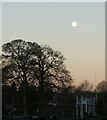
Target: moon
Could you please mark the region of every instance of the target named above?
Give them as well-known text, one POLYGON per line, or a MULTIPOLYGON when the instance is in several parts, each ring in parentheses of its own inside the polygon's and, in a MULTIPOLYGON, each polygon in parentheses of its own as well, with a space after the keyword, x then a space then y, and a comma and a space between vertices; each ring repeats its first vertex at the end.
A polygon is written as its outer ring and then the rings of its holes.
POLYGON ((78 23, 77 21, 73 21, 72 23, 72 27, 77 27, 78 23))

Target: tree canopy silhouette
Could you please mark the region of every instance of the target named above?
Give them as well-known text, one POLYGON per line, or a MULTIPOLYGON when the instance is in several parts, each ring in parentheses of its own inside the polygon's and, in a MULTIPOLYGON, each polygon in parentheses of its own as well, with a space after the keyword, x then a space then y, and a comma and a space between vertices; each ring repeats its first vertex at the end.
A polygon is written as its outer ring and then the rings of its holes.
MULTIPOLYGON (((71 84, 72 79, 70 75, 70 73, 66 68, 64 64, 64 61, 65 59, 61 53, 61 52, 53 50, 53 49, 48 46, 46 46, 38 45, 37 43, 33 42, 27 42, 20 39, 18 39, 7 43, 2 46, 3 55, 2 67, 4 72, 3 73, 3 83, 11 86, 14 82, 16 85, 17 89, 23 88, 23 109, 24 115, 27 115, 26 100, 26 92, 27 86, 32 85, 37 87, 40 92, 40 98, 44 98, 42 97, 45 96, 45 92, 51 90, 55 91, 56 90, 61 90, 61 88, 70 86, 71 84)), ((40 99, 41 103, 43 102, 40 99)))
POLYGON ((24 110, 23 111, 25 116, 27 114, 26 103, 26 87, 28 82, 29 76, 28 78, 29 74, 29 64, 33 54, 34 54, 33 47, 33 45, 38 46, 36 43, 26 42, 22 40, 18 39, 19 40, 14 40, 10 42, 3 45, 2 47, 3 55, 4 65, 4 70, 6 70, 5 68, 8 67, 8 69, 4 77, 2 78, 6 78, 9 80, 5 81, 10 85, 12 85, 12 83, 15 83, 17 87, 21 85, 22 83, 23 89, 23 108, 24 110))
POLYGON ((101 81, 96 87, 96 91, 99 92, 107 92, 107 81, 105 80, 103 81, 101 81))

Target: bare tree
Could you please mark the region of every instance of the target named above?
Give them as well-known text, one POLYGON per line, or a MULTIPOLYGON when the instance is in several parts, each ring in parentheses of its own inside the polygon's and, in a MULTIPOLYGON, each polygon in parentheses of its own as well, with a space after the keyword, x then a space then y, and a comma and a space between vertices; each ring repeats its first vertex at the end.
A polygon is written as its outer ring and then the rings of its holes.
POLYGON ((107 81, 105 80, 103 81, 101 81, 96 87, 96 91, 99 92, 107 92, 107 81))
POLYGON ((3 67, 5 71, 3 75, 5 80, 6 79, 7 79, 6 82, 11 85, 11 84, 15 82, 17 85, 22 84, 23 88, 23 109, 24 115, 27 115, 26 102, 26 87, 28 83, 29 75, 29 71, 28 73, 29 68, 29 64, 31 60, 34 53, 35 52, 31 49, 33 49, 33 45, 38 46, 36 43, 26 42, 22 40, 18 39, 19 40, 14 40, 10 42, 3 45, 2 47, 3 55, 3 59, 4 63, 3 67), (5 73, 6 71, 6 75, 5 73))
POLYGON ((24 115, 27 115, 27 110, 26 106, 27 102, 26 93, 27 85, 31 84, 36 86, 38 88, 40 95, 40 100, 41 104, 43 102, 44 104, 44 100, 45 92, 51 90, 55 91, 56 90, 61 90, 61 88, 70 86, 72 82, 72 79, 70 73, 66 68, 64 64, 64 61, 65 59, 61 53, 61 52, 53 50, 53 49, 48 46, 41 46, 36 43, 28 42, 26 42, 22 40, 14 40, 10 42, 3 45, 2 49, 3 51, 3 65, 2 65, 4 73, 3 74, 4 83, 11 85, 14 83, 16 84, 16 87, 18 87, 22 86, 23 90, 23 109, 24 115))
POLYGON ((78 84, 77 90, 84 92, 91 91, 93 90, 93 85, 88 82, 88 80, 84 80, 82 83, 81 82, 79 86, 78 84))

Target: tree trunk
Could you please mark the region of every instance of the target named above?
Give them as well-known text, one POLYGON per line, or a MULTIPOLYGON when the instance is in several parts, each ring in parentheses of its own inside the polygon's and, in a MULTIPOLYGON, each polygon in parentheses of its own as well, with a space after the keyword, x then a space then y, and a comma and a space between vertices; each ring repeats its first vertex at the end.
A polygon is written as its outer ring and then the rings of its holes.
POLYGON ((26 91, 27 85, 27 79, 26 74, 24 69, 23 71, 24 75, 23 76, 24 79, 23 84, 23 115, 26 116, 27 116, 27 95, 26 91))
POLYGON ((26 85, 24 80, 23 91, 23 115, 26 116, 27 116, 27 110, 26 106, 27 102, 26 97, 26 85))

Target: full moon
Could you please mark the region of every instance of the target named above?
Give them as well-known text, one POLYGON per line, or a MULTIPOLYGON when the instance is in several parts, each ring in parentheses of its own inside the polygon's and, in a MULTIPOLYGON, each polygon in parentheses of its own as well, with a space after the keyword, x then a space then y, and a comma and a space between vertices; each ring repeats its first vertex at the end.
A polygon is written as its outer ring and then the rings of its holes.
POLYGON ((72 22, 72 27, 75 27, 79 24, 75 21, 72 22))

